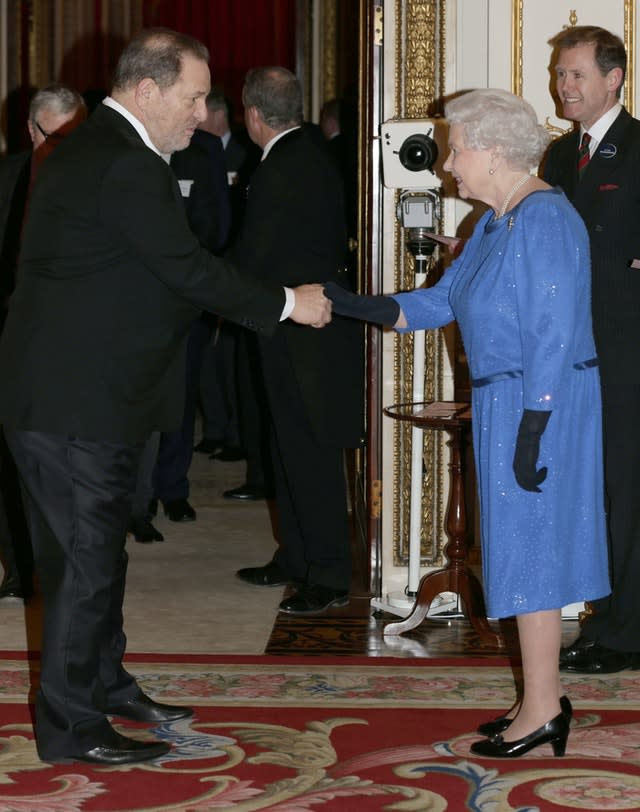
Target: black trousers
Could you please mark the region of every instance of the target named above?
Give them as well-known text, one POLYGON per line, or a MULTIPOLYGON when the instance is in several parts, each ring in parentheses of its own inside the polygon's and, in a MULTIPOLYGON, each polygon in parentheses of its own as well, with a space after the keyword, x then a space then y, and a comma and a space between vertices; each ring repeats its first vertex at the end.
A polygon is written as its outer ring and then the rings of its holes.
POLYGON ((640 511, 638 504, 640 489, 640 384, 613 383, 603 379, 602 386, 606 499, 612 591, 608 597, 592 602, 593 614, 587 618, 582 629, 584 636, 617 651, 640 652, 640 511))
POLYGON ((187 342, 184 409, 181 428, 173 432, 161 432, 156 464, 153 474, 153 487, 155 497, 165 502, 181 499, 188 499, 190 490, 188 475, 193 455, 196 410, 198 398, 200 374, 204 350, 209 333, 209 329, 205 322, 199 319, 192 324, 187 342))
POLYGON ((207 334, 202 361, 199 384, 200 403, 203 419, 203 437, 221 441, 224 446, 236 448, 241 446, 235 369, 237 333, 244 329, 232 323, 213 317, 213 325, 207 334))
POLYGON ((237 332, 236 347, 236 376, 241 445, 246 454, 246 473, 245 482, 251 486, 263 488, 270 496, 274 491, 270 438, 270 418, 268 401, 263 379, 257 336, 246 328, 239 328, 237 332))
POLYGON ((274 556, 274 561, 293 576, 305 579, 309 583, 341 590, 349 590, 351 581, 350 525, 348 516, 344 459, 344 449, 331 443, 331 437, 318 438, 309 419, 283 337, 277 335, 260 342, 264 376, 273 429, 272 457, 278 518, 280 547, 274 556))
POLYGON ((93 442, 47 433, 6 430, 6 438, 23 481, 27 502, 26 507, 44 608, 40 687, 36 699, 36 744, 42 760, 72 757, 99 743, 108 724, 105 714, 110 708, 141 694, 133 677, 121 666, 126 644, 122 612, 127 564, 125 541, 141 446, 93 442))
POLYGON ((4 579, 21 588, 26 596, 31 595, 34 563, 29 535, 25 518, 18 474, 3 433, 0 430, 0 560, 4 568, 4 579))

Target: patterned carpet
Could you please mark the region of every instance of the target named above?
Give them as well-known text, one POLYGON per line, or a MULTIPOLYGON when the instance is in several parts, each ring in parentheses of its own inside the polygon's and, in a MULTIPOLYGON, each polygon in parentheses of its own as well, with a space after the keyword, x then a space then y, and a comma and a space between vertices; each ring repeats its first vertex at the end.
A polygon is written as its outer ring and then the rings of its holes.
POLYGON ((148 693, 159 700, 192 704, 196 718, 150 729, 140 725, 117 726, 135 737, 152 735, 173 742, 172 752, 160 761, 141 766, 104 769, 78 764, 48 766, 38 761, 34 747, 27 699, 38 668, 19 653, 5 652, 0 669, 0 812, 202 812, 213 810, 300 812, 371 812, 375 810, 516 812, 586 810, 638 810, 640 806, 640 674, 631 672, 586 679, 575 677, 564 680, 576 712, 565 759, 553 759, 550 746, 537 749, 530 757, 510 761, 478 759, 468 753, 476 725, 509 706, 513 698, 513 674, 505 660, 412 660, 357 658, 130 655, 128 665, 148 693))

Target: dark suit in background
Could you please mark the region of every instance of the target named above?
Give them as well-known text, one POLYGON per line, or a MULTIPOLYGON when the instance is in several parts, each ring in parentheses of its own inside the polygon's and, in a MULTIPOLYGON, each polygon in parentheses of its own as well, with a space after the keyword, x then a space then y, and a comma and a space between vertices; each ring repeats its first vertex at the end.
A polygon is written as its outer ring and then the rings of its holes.
MULTIPOLYGON (((197 129, 188 148, 171 154, 170 165, 178 179, 189 226, 204 248, 218 256, 226 243, 231 225, 231 209, 222 146, 219 138, 197 129)), ((168 506, 168 516, 177 520, 191 518, 189 506, 183 504, 189 497, 188 471, 192 462, 195 420, 200 378, 205 348, 218 319, 212 313, 203 313, 192 325, 187 347, 185 405, 182 426, 179 431, 161 434, 157 460, 153 476, 154 496, 168 506)))
POLYGON ((32 150, 28 150, 6 157, 0 161, 0 331, 5 321, 8 298, 14 287, 21 231, 29 187, 32 150))
MULTIPOLYGON (((348 520, 344 468, 344 448, 361 445, 362 439, 362 350, 360 325, 337 317, 322 331, 304 331, 283 322, 274 335, 258 339, 264 386, 266 390, 273 436, 272 449, 280 544, 272 560, 281 570, 309 585, 317 585, 339 591, 349 591, 351 575, 350 532, 348 520)), ((251 177, 241 237, 232 255, 242 268, 259 278, 288 285, 319 278, 338 280, 344 264, 345 234, 341 180, 323 144, 304 127, 290 131, 277 140, 251 177)))
POLYGON ((640 269, 630 269, 631 260, 640 258, 640 123, 623 109, 600 142, 582 176, 578 177, 577 158, 580 135, 579 128, 552 144, 545 164, 544 179, 551 184, 561 186, 584 220, 590 236, 592 271, 592 310, 594 335, 599 359, 603 406, 606 488, 611 555, 612 595, 593 603, 593 612, 582 625, 582 636, 619 652, 640 652, 640 511, 638 507, 640 483, 640 365, 637 360, 640 343, 640 269))
MULTIPOLYGON (((31 188, 43 162, 65 135, 86 118, 86 106, 81 96, 73 89, 58 83, 52 83, 36 91, 30 101, 26 125, 31 141, 30 151, 7 157, 0 166, 0 335, 3 328, 9 299, 14 289, 24 221, 28 205, 31 188)), ((24 599, 29 597, 33 588, 33 556, 23 508, 18 475, 2 434, 0 438, 0 553, 4 566, 4 576, 0 589, 0 600, 5 598, 24 599)))
MULTIPOLYGON (((200 380, 200 402, 203 420, 203 439, 196 449, 216 457, 222 453, 225 459, 237 459, 243 455, 241 438, 236 380, 236 365, 238 345, 238 334, 242 332, 238 326, 220 319, 213 321, 210 337, 204 349, 200 380)), ((217 135, 223 145, 222 153, 224 162, 225 180, 230 207, 230 225, 220 246, 220 251, 231 243, 236 236, 244 207, 245 191, 240 182, 240 175, 246 156, 246 150, 229 131, 227 140, 217 135)), ((205 129, 202 134, 214 137, 205 129)))
MULTIPOLYGON (((33 564, 30 541, 23 511, 18 478, 13 461, 5 443, 4 435, 0 432, 0 555, 4 568, 4 575, 0 589, 9 596, 30 594, 33 564)), ((0 163, 0 335, 3 328, 7 312, 8 300, 14 288, 22 225, 28 194, 31 169, 32 149, 5 157, 0 163)))

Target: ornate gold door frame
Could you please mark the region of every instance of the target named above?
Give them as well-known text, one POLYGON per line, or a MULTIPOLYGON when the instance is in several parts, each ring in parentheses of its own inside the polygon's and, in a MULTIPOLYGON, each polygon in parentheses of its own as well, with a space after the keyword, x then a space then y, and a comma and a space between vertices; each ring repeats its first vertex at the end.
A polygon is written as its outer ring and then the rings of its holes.
MULTIPOLYGON (((446 0, 399 0, 395 3, 396 59, 395 70, 396 88, 395 92, 396 106, 394 118, 423 119, 439 114, 444 85, 444 60, 446 0)), ((421 432, 424 472, 421 512, 421 566, 434 566, 442 563, 442 551, 445 540, 443 533, 443 463, 444 449, 440 438, 431 432, 421 432)), ((438 400, 443 398, 443 368, 445 340, 441 329, 396 336, 394 352, 394 402, 412 401, 414 341, 424 342, 425 356, 425 400, 438 400)), ((412 438, 411 426, 397 422, 394 429, 393 490, 393 566, 408 565, 412 438)), ((405 247, 403 229, 395 222, 394 288, 398 290, 414 288, 414 262, 405 247)), ((433 261, 427 284, 432 285, 441 273, 438 264, 433 261)))

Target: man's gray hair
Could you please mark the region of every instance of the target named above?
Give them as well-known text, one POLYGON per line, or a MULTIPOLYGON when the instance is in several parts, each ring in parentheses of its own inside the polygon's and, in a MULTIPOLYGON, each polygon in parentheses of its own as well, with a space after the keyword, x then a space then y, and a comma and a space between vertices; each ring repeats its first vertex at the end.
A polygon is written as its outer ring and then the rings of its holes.
POLYGON ((283 67, 270 66, 256 68, 247 72, 242 94, 242 100, 245 108, 255 107, 258 111, 267 125, 278 132, 302 124, 303 120, 302 92, 301 85, 293 73, 283 67))
POLYGON ((510 168, 528 170, 538 165, 552 137, 539 123, 533 107, 522 98, 502 89, 479 89, 465 93, 445 104, 445 115, 450 126, 457 124, 463 126, 465 146, 474 150, 497 149, 504 157, 510 168))
POLYGON ((65 115, 74 113, 80 109, 87 108, 84 99, 77 91, 65 85, 57 83, 52 83, 36 92, 31 100, 29 108, 29 119, 34 124, 42 112, 46 111, 58 115, 65 115))
POLYGON ((227 119, 229 118, 229 105, 223 93, 218 89, 214 87, 207 96, 205 102, 208 110, 212 112, 219 110, 223 111, 227 119))
POLYGON ((114 90, 130 90, 139 84, 144 78, 151 78, 161 89, 165 90, 175 84, 181 74, 183 57, 187 54, 197 59, 209 63, 209 52, 205 45, 191 36, 165 28, 150 28, 142 31, 127 44, 119 59, 114 72, 113 85, 114 90))

